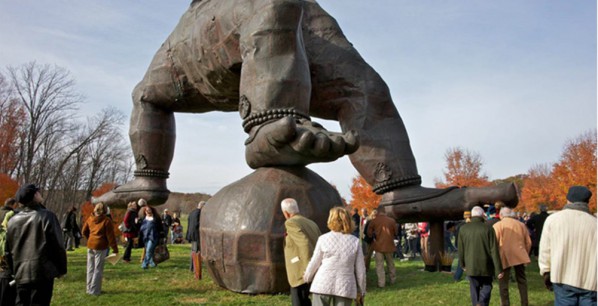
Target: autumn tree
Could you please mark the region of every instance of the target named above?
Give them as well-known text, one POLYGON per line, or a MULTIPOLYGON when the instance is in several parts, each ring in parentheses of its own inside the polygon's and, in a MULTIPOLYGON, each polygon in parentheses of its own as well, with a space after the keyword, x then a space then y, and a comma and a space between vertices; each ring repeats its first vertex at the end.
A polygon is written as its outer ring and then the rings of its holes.
POLYGON ((557 200, 557 208, 562 208, 565 203, 565 196, 570 186, 579 185, 588 187, 592 191, 593 196, 589 204, 592 212, 596 212, 597 196, 596 191, 597 169, 597 133, 596 130, 584 133, 576 138, 568 141, 565 145, 564 149, 559 161, 553 165, 552 175, 554 182, 555 199, 557 200))
POLYGON ((0 205, 3 205, 5 200, 9 198, 14 197, 18 189, 18 183, 9 176, 7 174, 1 173, 0 174, 0 205))
POLYGON ((489 185, 488 177, 482 172, 483 165, 483 161, 480 155, 476 152, 465 150, 459 147, 449 148, 445 154, 446 168, 443 172, 444 174, 444 181, 436 179, 435 184, 437 188, 445 188, 451 186, 456 186, 463 187, 467 186, 476 187, 489 185))
POLYGON ((4 173, 12 176, 18 165, 19 157, 19 144, 24 134, 22 130, 25 115, 22 108, 12 96, 9 84, 4 75, 0 74, 0 173, 4 173))
POLYGON ((596 130, 584 133, 576 138, 568 141, 565 144, 559 161, 551 165, 546 164, 533 166, 528 172, 527 178, 524 181, 521 197, 521 202, 527 211, 538 211, 539 204, 546 204, 549 209, 557 210, 562 208, 566 203, 566 195, 570 186, 579 185, 588 187, 592 191, 593 196, 590 200, 589 206, 592 212, 596 212, 596 207, 597 199, 596 192, 597 166, 596 159, 597 133, 596 130))
POLYGON ((543 204, 552 209, 555 207, 556 201, 554 194, 554 183, 551 174, 552 170, 550 164, 537 164, 528 170, 527 176, 524 180, 523 188, 521 188, 521 196, 519 205, 516 209, 530 212, 539 211, 539 205, 543 204))
POLYGON ((372 188, 365 180, 361 175, 358 175, 352 179, 352 185, 350 189, 352 197, 349 204, 350 206, 359 210, 363 208, 367 208, 369 212, 377 208, 381 200, 381 195, 378 195, 372 191, 372 188))

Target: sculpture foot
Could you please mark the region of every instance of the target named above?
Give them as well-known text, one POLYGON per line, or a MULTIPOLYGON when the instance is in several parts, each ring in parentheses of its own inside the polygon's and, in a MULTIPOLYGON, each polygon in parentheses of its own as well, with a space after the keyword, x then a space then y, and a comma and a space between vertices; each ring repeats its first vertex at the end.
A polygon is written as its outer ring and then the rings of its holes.
POLYGON ((455 187, 451 187, 444 189, 427 188, 419 186, 412 186, 398 189, 385 193, 382 197, 380 207, 390 216, 398 220, 411 221, 434 220, 454 220, 461 219, 464 211, 469 210, 475 206, 500 201, 504 202, 507 207, 514 208, 518 202, 518 198, 516 185, 511 183, 496 186, 484 187, 467 187, 461 188, 455 187))
POLYGON ((101 202, 116 208, 121 207, 125 208, 128 202, 132 201, 136 201, 141 198, 145 199, 150 205, 158 205, 164 203, 168 198, 170 192, 166 187, 166 180, 161 178, 137 177, 134 180, 118 187, 98 197, 92 197, 91 202, 95 204, 101 202))
POLYGON ((249 166, 255 169, 268 166, 290 166, 305 165, 317 162, 329 162, 356 151, 359 145, 358 134, 352 130, 344 134, 329 132, 317 123, 304 119, 296 119, 288 116, 275 121, 258 126, 252 128, 246 141, 246 160, 249 166))

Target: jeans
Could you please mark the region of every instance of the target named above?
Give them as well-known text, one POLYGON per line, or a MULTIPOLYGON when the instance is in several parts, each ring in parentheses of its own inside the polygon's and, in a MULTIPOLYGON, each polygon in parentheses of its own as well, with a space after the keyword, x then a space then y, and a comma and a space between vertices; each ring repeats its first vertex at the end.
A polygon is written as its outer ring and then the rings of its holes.
POLYGON ((147 269, 148 265, 150 267, 155 267, 156 265, 153 258, 154 256, 154 252, 157 245, 157 242, 155 242, 151 240, 147 240, 145 243, 145 255, 142 263, 142 267, 143 269, 147 269))
POLYGON ((554 306, 560 306, 577 305, 582 306, 597 305, 597 291, 591 291, 574 287, 569 285, 561 284, 554 283, 553 286, 555 298, 554 306))
POLYGON ((87 254, 87 272, 86 293, 93 295, 99 295, 101 292, 102 281, 104 266, 106 255, 106 250, 98 250, 88 249, 87 254))
POLYGON ((471 301, 473 306, 480 305, 484 306, 488 306, 491 298, 492 284, 492 277, 488 276, 468 276, 470 284, 470 289, 471 301))

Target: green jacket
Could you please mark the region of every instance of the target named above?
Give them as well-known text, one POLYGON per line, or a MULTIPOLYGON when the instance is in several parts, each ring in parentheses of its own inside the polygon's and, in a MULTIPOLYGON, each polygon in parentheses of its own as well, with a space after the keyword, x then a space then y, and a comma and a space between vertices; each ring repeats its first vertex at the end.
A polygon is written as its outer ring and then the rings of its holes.
POLYGON ((499 251, 499 247, 494 229, 489 225, 485 224, 481 217, 473 217, 470 223, 464 224, 460 229, 458 239, 458 247, 459 261, 468 276, 498 276, 502 271, 502 266, 499 251))
POLYGON ((288 280, 291 287, 297 287, 305 283, 303 279, 303 275, 308 264, 312 256, 318 238, 321 234, 319 228, 316 223, 300 215, 294 215, 285 222, 286 235, 284 241, 284 247, 285 263, 288 280))

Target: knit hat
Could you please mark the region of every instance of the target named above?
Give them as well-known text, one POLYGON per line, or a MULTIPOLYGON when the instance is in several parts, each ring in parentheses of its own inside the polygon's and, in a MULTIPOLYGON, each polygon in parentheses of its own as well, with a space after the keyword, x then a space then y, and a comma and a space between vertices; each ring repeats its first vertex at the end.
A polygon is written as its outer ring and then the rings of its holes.
POLYGON ((583 186, 573 186, 571 187, 570 187, 566 197, 567 200, 572 203, 579 202, 588 203, 592 195, 592 192, 587 188, 583 186))
POLYGON ((36 185, 32 184, 28 184, 21 186, 15 195, 15 200, 20 203, 23 204, 27 204, 32 202, 36 193, 40 190, 36 185))

